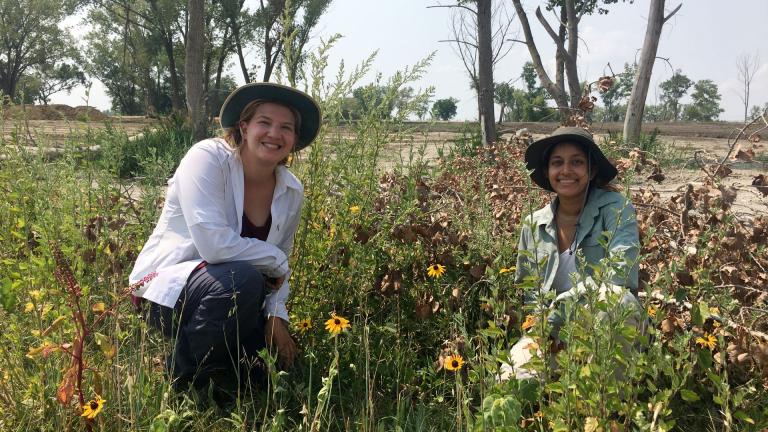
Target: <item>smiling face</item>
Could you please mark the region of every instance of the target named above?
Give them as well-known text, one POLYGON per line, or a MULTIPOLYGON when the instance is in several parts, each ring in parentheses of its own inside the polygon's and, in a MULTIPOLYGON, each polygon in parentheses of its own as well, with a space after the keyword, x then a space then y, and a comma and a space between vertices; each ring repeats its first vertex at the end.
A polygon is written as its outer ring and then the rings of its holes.
MULTIPOLYGON (((589 182, 590 175, 589 170, 588 157, 582 148, 575 144, 568 142, 564 142, 555 145, 550 154, 546 168, 546 176, 552 188, 560 198, 572 198, 581 197, 586 190, 589 182)), ((591 177, 594 178, 596 174, 596 169, 592 167, 591 177)))
POLYGON ((294 147, 298 138, 296 117, 288 107, 275 103, 267 102, 257 106, 252 117, 247 121, 241 121, 239 125, 243 139, 241 146, 241 158, 250 159, 269 165, 277 165, 287 157, 294 147))

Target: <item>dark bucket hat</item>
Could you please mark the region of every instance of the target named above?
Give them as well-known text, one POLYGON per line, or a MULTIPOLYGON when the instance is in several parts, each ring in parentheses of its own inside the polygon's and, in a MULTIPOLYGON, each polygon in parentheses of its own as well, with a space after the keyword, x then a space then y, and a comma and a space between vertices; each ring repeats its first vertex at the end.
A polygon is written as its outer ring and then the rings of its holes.
POLYGON ((527 148, 525 154, 526 168, 532 171, 530 176, 534 183, 546 190, 554 191, 545 175, 545 167, 548 162, 548 156, 554 145, 564 142, 570 142, 582 146, 596 166, 597 170, 597 175, 594 181, 605 184, 615 178, 618 172, 614 165, 608 160, 597 145, 589 132, 579 127, 559 127, 549 136, 536 141, 527 148))
POLYGON ((231 92, 223 104, 220 111, 219 120, 221 127, 225 129, 237 126, 242 111, 248 104, 256 100, 272 101, 284 104, 295 108, 301 116, 298 138, 295 149, 297 151, 309 145, 317 136, 321 123, 321 114, 319 106, 313 98, 305 93, 294 88, 274 83, 264 82, 245 84, 231 92))

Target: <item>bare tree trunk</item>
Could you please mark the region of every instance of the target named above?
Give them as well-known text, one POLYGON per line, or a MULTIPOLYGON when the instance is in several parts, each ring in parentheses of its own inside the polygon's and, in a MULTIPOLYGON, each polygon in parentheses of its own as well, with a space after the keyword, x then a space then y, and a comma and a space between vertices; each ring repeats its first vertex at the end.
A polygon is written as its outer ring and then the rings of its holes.
POLYGON ((645 38, 630 97, 627 106, 623 134, 625 143, 637 143, 640 137, 643 115, 653 67, 656 57, 660 37, 663 25, 670 18, 680 9, 682 3, 668 15, 664 17, 665 0, 651 0, 650 10, 645 38))
POLYGON ((193 127, 195 141, 203 140, 207 132, 206 124, 205 99, 203 87, 203 70, 204 42, 205 35, 204 30, 204 0, 188 0, 189 28, 187 32, 185 68, 188 118, 193 127))
MULTIPOLYGON (((556 50, 555 57, 556 68, 555 83, 562 94, 565 94, 565 61, 563 54, 560 50, 556 50)), ((566 9, 561 6, 560 13, 560 20, 558 32, 558 38, 561 42, 560 43, 564 44, 566 39, 566 26, 565 24, 567 20, 566 9)))
POLYGON ((738 78, 742 87, 742 93, 738 95, 744 106, 744 122, 748 122, 748 114, 750 95, 751 83, 760 65, 760 61, 757 55, 753 57, 745 54, 737 59, 738 78))
MULTIPOLYGON (((568 113, 567 109, 568 105, 567 97, 557 84, 552 81, 544 68, 542 60, 535 43, 526 13, 521 4, 520 0, 512 0, 514 6, 522 27, 526 43, 535 69, 542 85, 552 97, 555 101, 559 108, 562 116, 566 117, 568 113)), ((558 49, 562 49, 562 44, 559 44, 558 49)))
POLYGON ((496 141, 495 130, 493 92, 493 67, 492 44, 492 0, 477 0, 478 61, 478 79, 479 83, 478 94, 482 143, 486 146, 492 145, 496 141))
MULTIPOLYGON (((231 41, 230 36, 227 31, 225 31, 224 40, 219 55, 217 63, 217 68, 215 77, 214 82, 214 91, 216 96, 215 100, 219 100, 220 96, 221 82, 221 76, 222 78, 224 64, 228 55, 230 48, 231 41)), ((215 115, 218 113, 211 113, 211 115, 215 115)), ((209 98, 210 100, 210 93, 209 98)))
POLYGON ((162 40, 162 44, 167 56, 170 79, 170 95, 173 111, 183 111, 183 103, 181 93, 181 85, 179 80, 174 52, 173 39, 173 34, 171 29, 166 23, 161 11, 156 0, 151 0, 149 2, 153 12, 157 15, 157 26, 162 40))
POLYGON ((239 24, 235 26, 233 22, 233 31, 235 43, 236 48, 242 75, 246 84, 250 82, 250 78, 243 52, 240 37, 239 24))
POLYGON ((567 20, 567 36, 568 40, 567 55, 564 56, 565 60, 565 69, 568 82, 571 108, 578 108, 581 98, 581 84, 579 79, 577 67, 578 49, 578 26, 580 17, 577 17, 574 0, 566 0, 565 4, 567 20))

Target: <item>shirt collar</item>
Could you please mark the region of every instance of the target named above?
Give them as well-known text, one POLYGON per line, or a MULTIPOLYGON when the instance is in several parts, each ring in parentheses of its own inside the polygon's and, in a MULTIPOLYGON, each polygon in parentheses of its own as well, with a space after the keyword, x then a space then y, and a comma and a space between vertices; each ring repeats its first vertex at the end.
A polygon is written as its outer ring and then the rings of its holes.
POLYGON ((303 189, 301 184, 297 178, 290 172, 286 166, 281 164, 276 167, 275 176, 276 176, 275 195, 280 195, 285 192, 288 188, 300 191, 303 189))
MULTIPOLYGON (((605 191, 599 188, 592 188, 589 194, 580 218, 580 224, 584 221, 593 219, 599 212, 599 209, 606 204, 604 199, 605 191)), ((543 226, 548 227, 552 225, 557 207, 557 196, 549 204, 537 212, 533 216, 533 221, 536 226, 543 226)))

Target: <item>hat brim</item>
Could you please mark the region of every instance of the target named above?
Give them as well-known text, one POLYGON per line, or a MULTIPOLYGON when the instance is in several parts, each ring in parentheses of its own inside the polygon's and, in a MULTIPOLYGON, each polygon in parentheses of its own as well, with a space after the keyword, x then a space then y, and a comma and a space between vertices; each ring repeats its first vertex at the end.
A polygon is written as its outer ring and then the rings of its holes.
POLYGON ((616 177, 618 172, 614 165, 610 162, 593 140, 581 134, 569 134, 565 133, 546 137, 534 142, 526 149, 525 156, 526 166, 528 170, 532 170, 530 176, 533 182, 543 189, 554 192, 552 187, 546 176, 545 166, 548 161, 544 160, 547 154, 554 145, 565 142, 570 142, 582 145, 594 158, 597 169, 597 175, 593 181, 601 180, 601 182, 608 183, 616 177))
POLYGON ((294 88, 274 83, 260 82, 243 85, 236 89, 226 98, 220 110, 219 121, 222 128, 226 129, 236 127, 241 113, 249 103, 259 99, 281 103, 295 108, 301 116, 300 126, 298 131, 298 140, 295 147, 296 152, 309 145, 317 136, 322 121, 320 107, 314 99, 305 93, 294 88))

